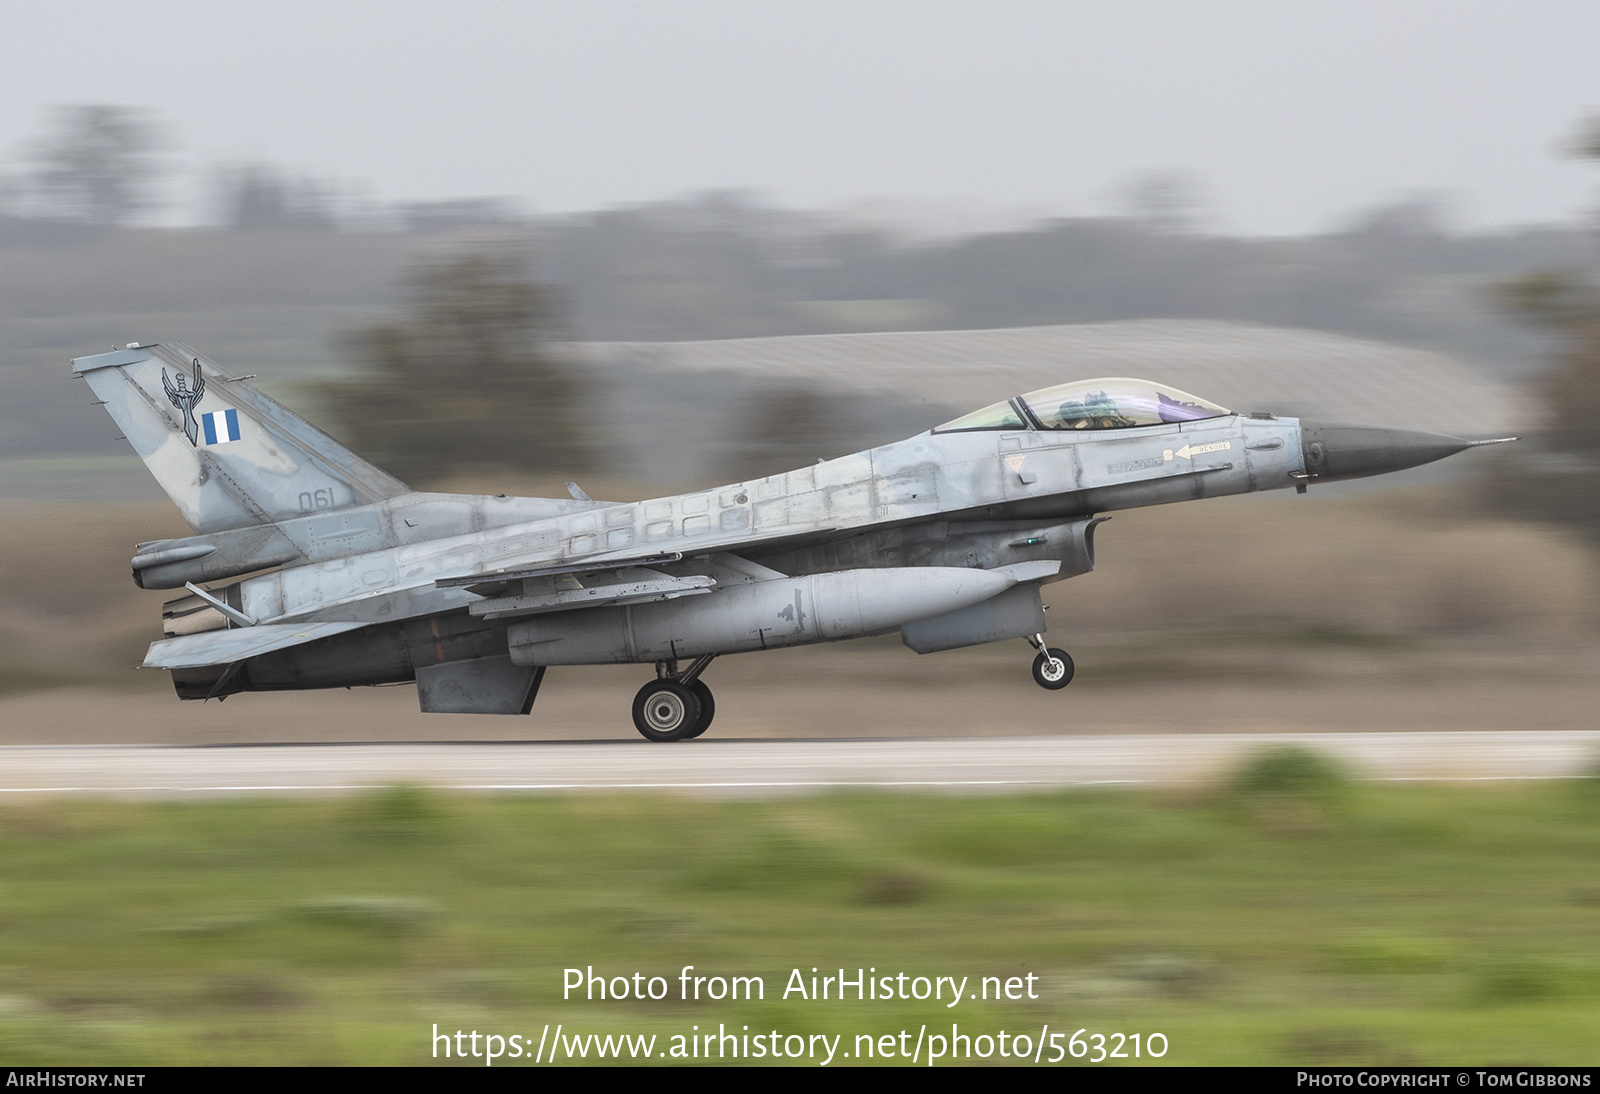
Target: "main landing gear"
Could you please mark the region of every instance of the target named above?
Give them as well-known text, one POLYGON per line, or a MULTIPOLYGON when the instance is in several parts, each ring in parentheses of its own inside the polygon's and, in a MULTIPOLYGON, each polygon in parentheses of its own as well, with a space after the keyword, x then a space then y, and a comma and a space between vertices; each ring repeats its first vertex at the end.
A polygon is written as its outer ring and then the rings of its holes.
POLYGON ((1059 690, 1071 683, 1075 670, 1074 662, 1066 651, 1053 647, 1046 647, 1042 634, 1035 634, 1028 639, 1031 645, 1039 651, 1032 665, 1032 671, 1036 684, 1050 690, 1059 690))
POLYGON ((716 655, 710 654, 695 659, 686 670, 680 672, 676 660, 657 662, 658 678, 644 685, 636 695, 632 710, 634 723, 641 735, 653 742, 667 742, 692 739, 704 733, 715 715, 715 701, 709 688, 699 677, 716 655))

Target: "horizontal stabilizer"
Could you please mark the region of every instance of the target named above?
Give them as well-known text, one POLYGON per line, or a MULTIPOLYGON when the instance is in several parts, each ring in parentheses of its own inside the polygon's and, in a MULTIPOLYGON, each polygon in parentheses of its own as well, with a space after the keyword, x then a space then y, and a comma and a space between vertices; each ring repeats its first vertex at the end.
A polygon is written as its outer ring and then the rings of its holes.
POLYGON ((324 638, 369 625, 361 622, 321 622, 309 624, 279 624, 210 631, 176 637, 152 643, 142 667, 162 669, 197 668, 227 664, 324 638))

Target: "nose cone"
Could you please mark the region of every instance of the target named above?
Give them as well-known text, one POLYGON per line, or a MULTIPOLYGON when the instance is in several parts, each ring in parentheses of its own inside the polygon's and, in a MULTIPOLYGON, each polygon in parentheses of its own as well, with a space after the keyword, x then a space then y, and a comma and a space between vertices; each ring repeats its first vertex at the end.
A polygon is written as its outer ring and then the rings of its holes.
POLYGON ((1445 434, 1395 428, 1334 424, 1301 420, 1302 447, 1307 475, 1319 480, 1345 479, 1382 474, 1432 462, 1472 447, 1473 442, 1445 434))

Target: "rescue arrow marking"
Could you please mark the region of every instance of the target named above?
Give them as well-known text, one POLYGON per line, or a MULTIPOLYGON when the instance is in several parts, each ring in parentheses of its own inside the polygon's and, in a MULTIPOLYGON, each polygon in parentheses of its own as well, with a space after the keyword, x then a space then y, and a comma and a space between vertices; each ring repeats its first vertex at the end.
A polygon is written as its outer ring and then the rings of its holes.
POLYGON ((1218 451, 1231 450, 1231 442, 1225 441, 1196 446, 1187 445, 1175 451, 1166 449, 1163 454, 1165 459, 1169 461, 1175 456, 1191 460, 1196 455, 1218 451))

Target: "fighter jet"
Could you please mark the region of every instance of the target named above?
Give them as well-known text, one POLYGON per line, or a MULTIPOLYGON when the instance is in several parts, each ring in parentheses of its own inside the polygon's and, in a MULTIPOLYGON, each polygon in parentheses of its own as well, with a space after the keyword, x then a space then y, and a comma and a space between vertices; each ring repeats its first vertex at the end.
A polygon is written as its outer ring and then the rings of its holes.
POLYGON ((241 692, 415 683, 422 711, 529 714, 549 667, 618 663, 655 666, 631 705, 637 732, 658 743, 698 738, 711 725, 716 705, 702 674, 717 656, 898 632, 918 655, 1023 637, 1038 651, 1031 668, 1039 686, 1060 690, 1074 678, 1072 657, 1047 643, 1041 586, 1094 570, 1096 529, 1114 510, 1377 475, 1430 462, 1485 442, 1402 429, 1340 425, 1234 411, 1161 384, 1126 377, 1074 381, 1002 400, 905 440, 763 478, 633 503, 595 501, 569 482, 569 500, 415 492, 184 344, 133 346, 73 362, 195 533, 138 544, 131 566, 139 588, 186 591, 163 605, 164 638, 151 645, 143 667, 169 670, 180 699, 220 699, 241 692))

